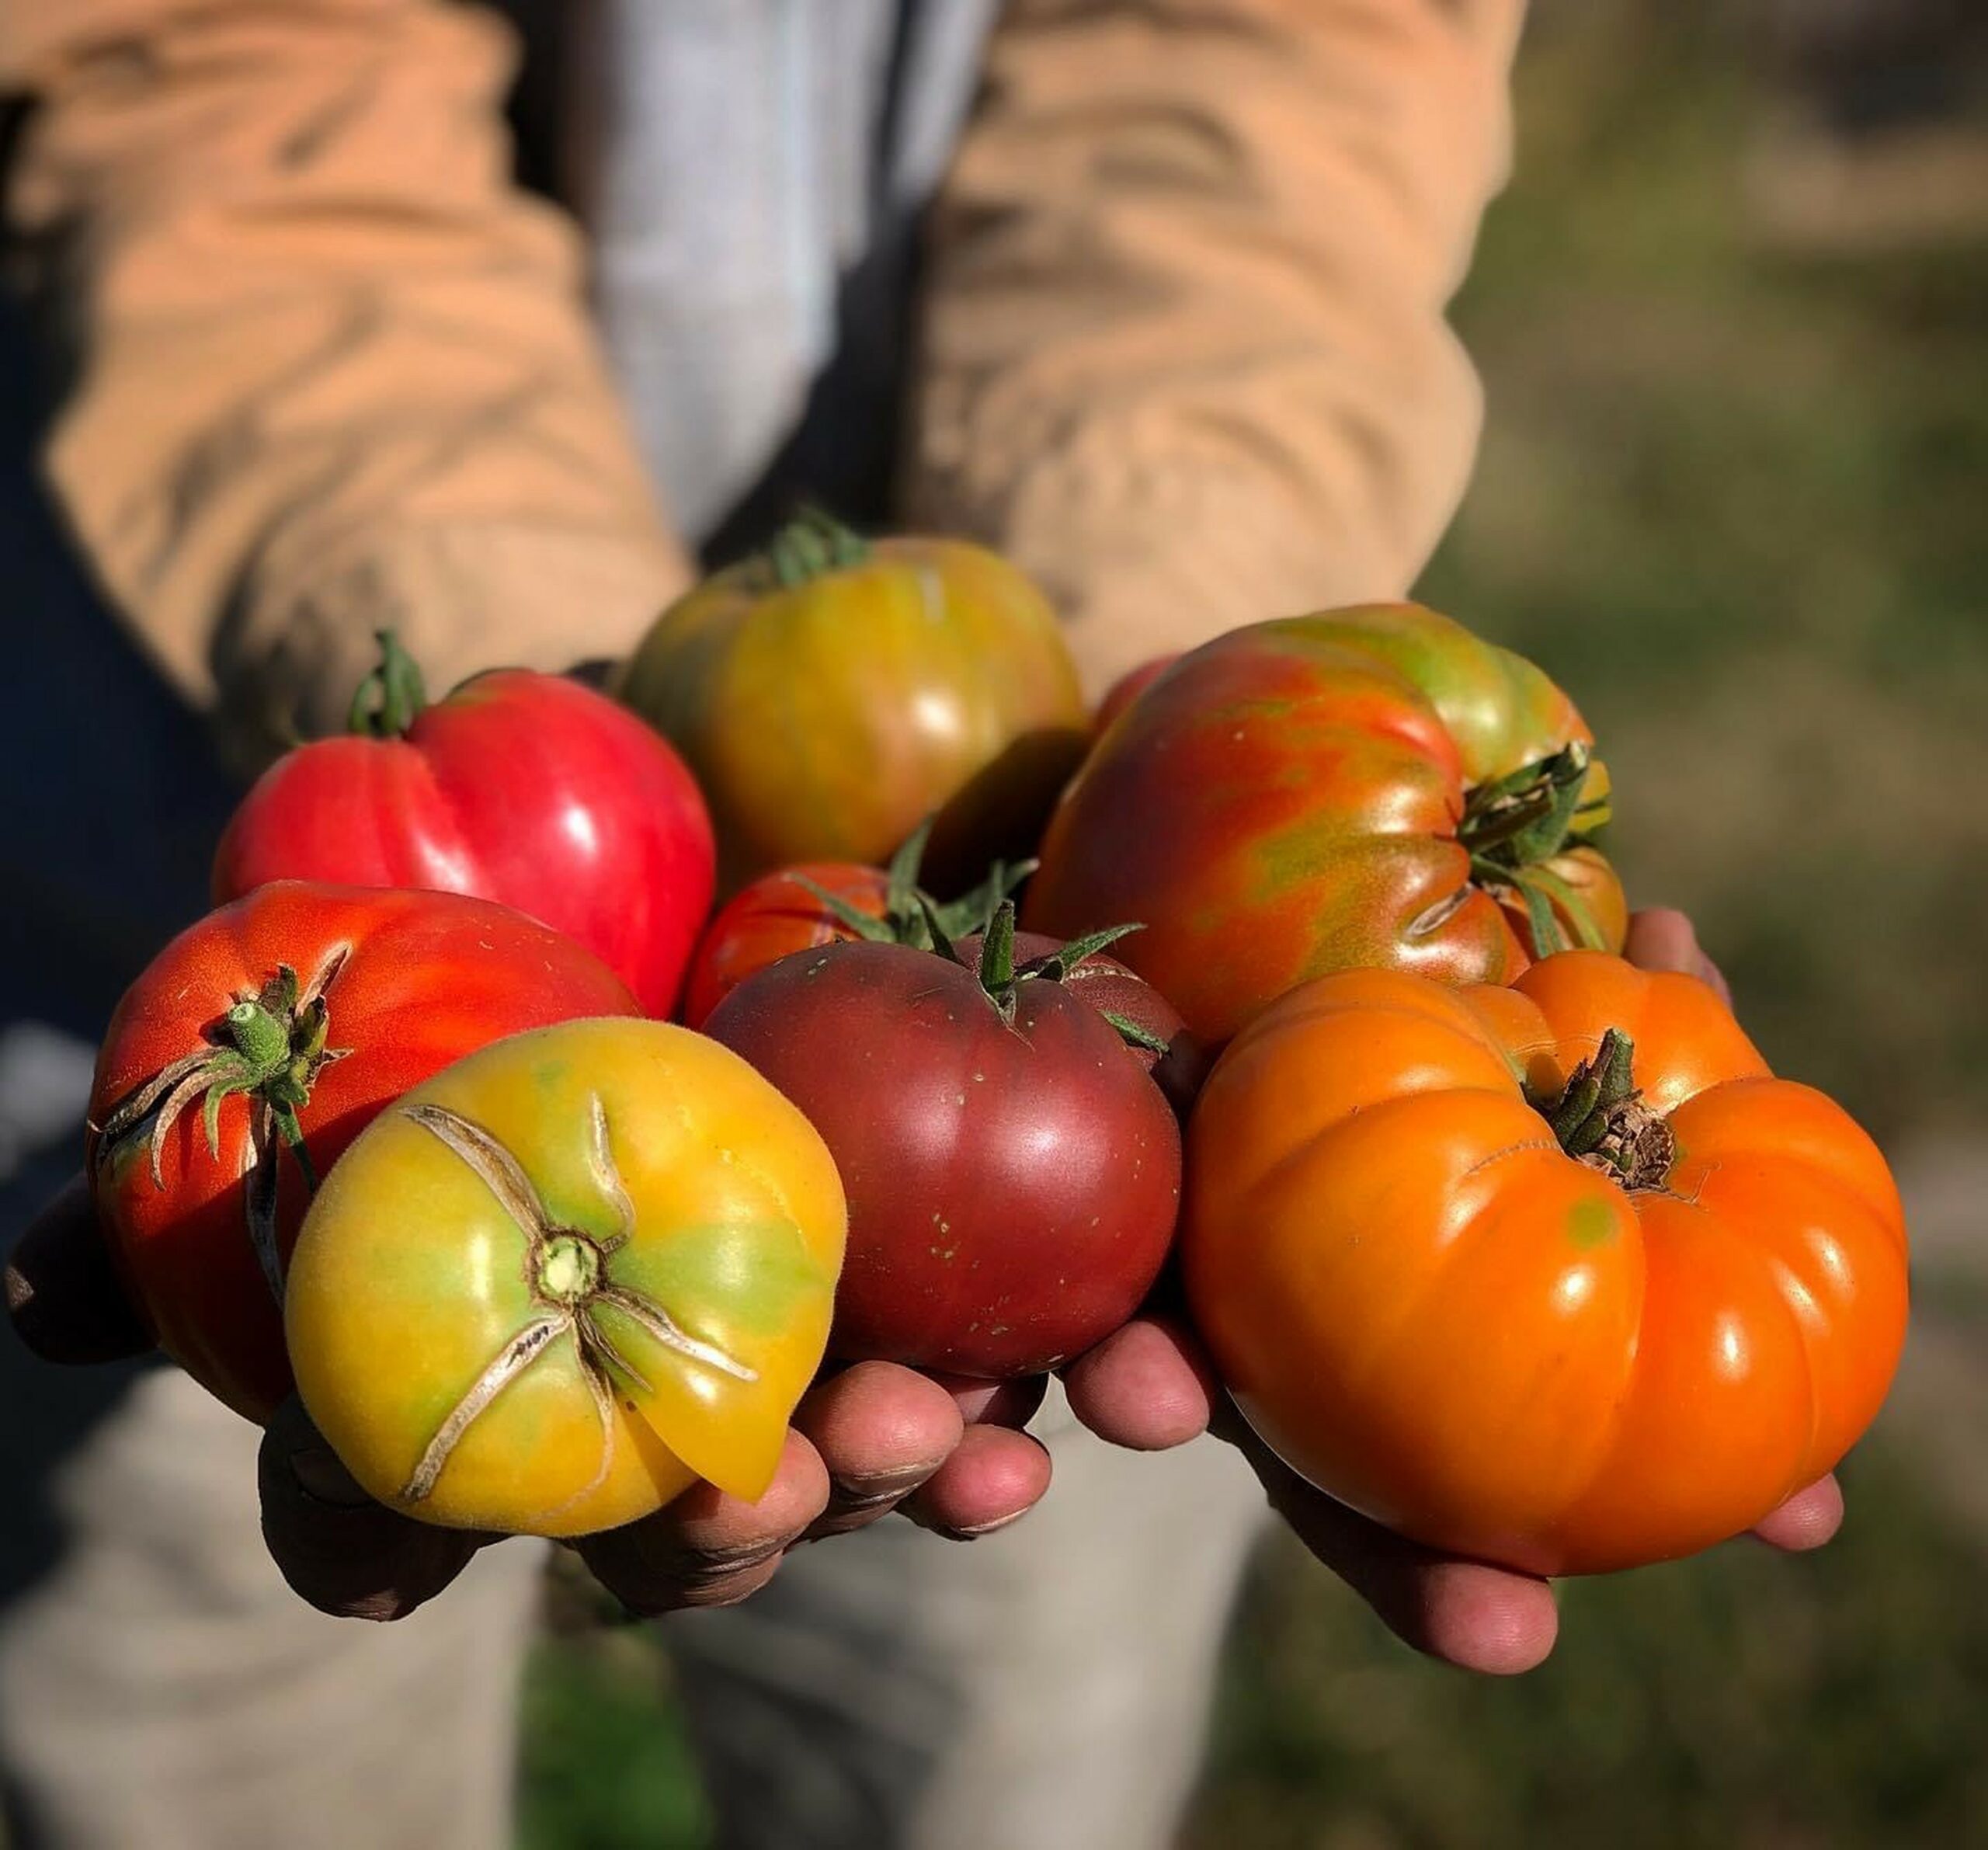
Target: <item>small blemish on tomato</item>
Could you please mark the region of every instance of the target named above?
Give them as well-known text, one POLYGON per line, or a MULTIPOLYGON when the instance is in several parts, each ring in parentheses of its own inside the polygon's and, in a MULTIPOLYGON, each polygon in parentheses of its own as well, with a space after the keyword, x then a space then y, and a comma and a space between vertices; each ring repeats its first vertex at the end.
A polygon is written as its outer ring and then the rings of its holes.
POLYGON ((1568 1212, 1566 1221, 1567 1237, 1577 1247, 1587 1249, 1607 1242, 1617 1233, 1617 1219, 1605 1201, 1590 1198, 1577 1202, 1568 1212))

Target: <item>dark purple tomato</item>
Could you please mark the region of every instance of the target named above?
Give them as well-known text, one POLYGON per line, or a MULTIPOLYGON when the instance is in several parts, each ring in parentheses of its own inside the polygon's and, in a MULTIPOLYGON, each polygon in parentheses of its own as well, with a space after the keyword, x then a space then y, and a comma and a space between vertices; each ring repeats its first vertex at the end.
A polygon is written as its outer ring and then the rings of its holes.
POLYGON ((743 1056, 804 1111, 833 1153, 850 1202, 850 1236, 829 1352, 845 1359, 885 1359, 931 1369, 1000 1379, 1038 1373, 1093 1346, 1128 1320, 1151 1287, 1167 1255, 1179 1208, 1181 1140, 1170 1106, 1114 1028, 1073 988, 1045 975, 1021 975, 993 994, 963 965, 911 947, 850 942, 787 958, 742 982, 711 1015, 704 1031, 743 1056))

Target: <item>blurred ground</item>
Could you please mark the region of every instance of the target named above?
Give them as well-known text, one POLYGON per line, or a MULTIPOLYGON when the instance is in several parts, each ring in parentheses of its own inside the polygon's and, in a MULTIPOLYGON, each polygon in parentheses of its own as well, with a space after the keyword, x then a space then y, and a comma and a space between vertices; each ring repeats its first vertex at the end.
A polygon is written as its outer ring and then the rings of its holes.
MULTIPOLYGON (((1739 1545, 1698 1561, 1564 1591, 1564 1645, 1548 1667, 1513 1685, 1474 1682, 1414 1660, 1295 1549, 1272 1549, 1253 1585, 1223 1694, 1216 1753, 1190 1841, 1215 1850, 1552 1850, 1605 1843, 1632 1850, 1808 1850, 1988 1843, 1988 1608, 1974 1595, 1988 1547, 1988 1260, 1977 1225, 1988 1176, 1988 989, 1980 970, 1988 874, 1988 252, 1887 240, 1854 259, 1791 256, 1784 225, 1763 221, 1752 158, 1767 113, 1729 37, 1682 9, 1597 3, 1552 8, 1537 23, 1521 71, 1519 172, 1492 221, 1459 318, 1488 382, 1489 424, 1476 486, 1423 595, 1548 666, 1581 701, 1617 774, 1616 850, 1636 899, 1687 905, 1734 979, 1742 1011, 1778 1067, 1834 1090, 1879 1133, 1899 1163, 1913 1217, 1920 1314, 1904 1379, 1877 1433, 1846 1471, 1851 1517, 1838 1545, 1800 1562, 1739 1545)), ((635 1633, 553 1643, 538 1657, 527 1715, 523 1841, 533 1850, 698 1845, 704 1825, 659 1667, 635 1633)))

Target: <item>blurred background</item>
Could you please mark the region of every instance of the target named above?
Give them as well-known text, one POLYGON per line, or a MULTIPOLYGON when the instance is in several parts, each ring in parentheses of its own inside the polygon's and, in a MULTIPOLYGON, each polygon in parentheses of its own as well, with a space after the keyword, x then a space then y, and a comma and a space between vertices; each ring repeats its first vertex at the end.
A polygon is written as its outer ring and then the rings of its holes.
MULTIPOLYGON (((1906 1185, 1915 1243, 1917 1320, 1903 1379, 1876 1431, 1844 1471, 1851 1514, 1837 1544, 1801 1560, 1738 1544, 1699 1561, 1563 1589, 1563 1643, 1547 1667, 1515 1684, 1479 1683, 1416 1660, 1291 1545, 1269 1547, 1252 1581, 1225 1677, 1212 1761, 1188 1841, 1210 1850, 1478 1850, 1585 1845, 1770 1850, 1988 1842, 1988 1605, 1974 1596, 1988 1541, 1988 1247, 1976 1230, 1988 1181, 1988 91, 1982 7, 1949 0, 1771 0, 1747 9, 1644 0, 1563 0, 1538 7, 1521 64, 1515 181, 1492 215, 1458 318, 1487 384, 1489 427, 1474 489, 1421 595, 1545 665, 1583 704, 1625 792, 1613 844, 1636 899, 1686 906, 1733 977, 1742 1012, 1777 1068, 1833 1090, 1885 1141, 1906 1185)), ((660 1660, 638 1631, 593 1631, 575 1607, 535 1657, 525 1716, 523 1841, 529 1850, 700 1845, 708 1834, 660 1660)))

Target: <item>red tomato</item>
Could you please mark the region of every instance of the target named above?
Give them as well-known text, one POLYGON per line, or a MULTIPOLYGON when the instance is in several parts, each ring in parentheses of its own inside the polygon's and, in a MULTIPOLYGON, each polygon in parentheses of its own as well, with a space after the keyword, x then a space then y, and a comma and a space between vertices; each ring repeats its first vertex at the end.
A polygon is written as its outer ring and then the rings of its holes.
POLYGON ((726 902, 713 918, 697 946, 685 986, 682 1019, 692 1028, 701 1028, 711 1013, 740 982, 785 956, 834 943, 857 941, 866 937, 802 882, 812 882, 866 918, 882 923, 888 904, 889 879, 882 869, 846 863, 817 862, 778 871, 753 882, 726 902))
POLYGON ((750 1061, 807 1115, 834 1155, 848 1195, 851 1223, 829 1353, 996 1378, 1038 1373, 1093 1345, 1129 1319, 1152 1284, 1167 1254, 1179 1205, 1180 1135, 1166 1102, 1107 1024, 1070 988, 1045 975, 984 982, 959 963, 904 946, 851 943, 784 960, 742 984, 711 1017, 707 1031, 750 1061))
POLYGON ((1535 666, 1420 606, 1392 604, 1323 612, 1241 628, 1194 650, 1148 686, 1097 742, 1050 820, 1026 906, 1031 927, 1067 936, 1129 918, 1147 922, 1121 955, 1166 994, 1197 1035, 1218 1042, 1297 983, 1339 968, 1381 965, 1458 983, 1510 980, 1531 958, 1571 944, 1618 948, 1627 922, 1619 881, 1592 840, 1610 819, 1608 775, 1572 701, 1535 666))
POLYGON ((603 962, 571 940, 506 906, 455 895, 273 882, 210 915, 172 941, 127 992, 113 1015, 97 1062, 85 1163, 102 1225, 120 1268, 165 1351, 223 1401, 251 1418, 265 1418, 291 1386, 280 1309, 283 1274, 317 1175, 321 1175, 384 1105, 469 1052, 511 1034, 577 1017, 638 1014, 634 998, 603 962))
POLYGON ((273 878, 308 878, 357 885, 425 888, 467 893, 512 905, 573 937, 609 963, 651 1014, 669 1014, 714 890, 714 850, 708 814, 690 773, 667 744, 611 699, 563 677, 508 669, 474 676, 436 704, 423 704, 418 673, 389 637, 382 637, 386 661, 353 701, 353 735, 301 746, 269 767, 248 795, 224 833, 214 868, 214 897, 224 902, 273 878))

